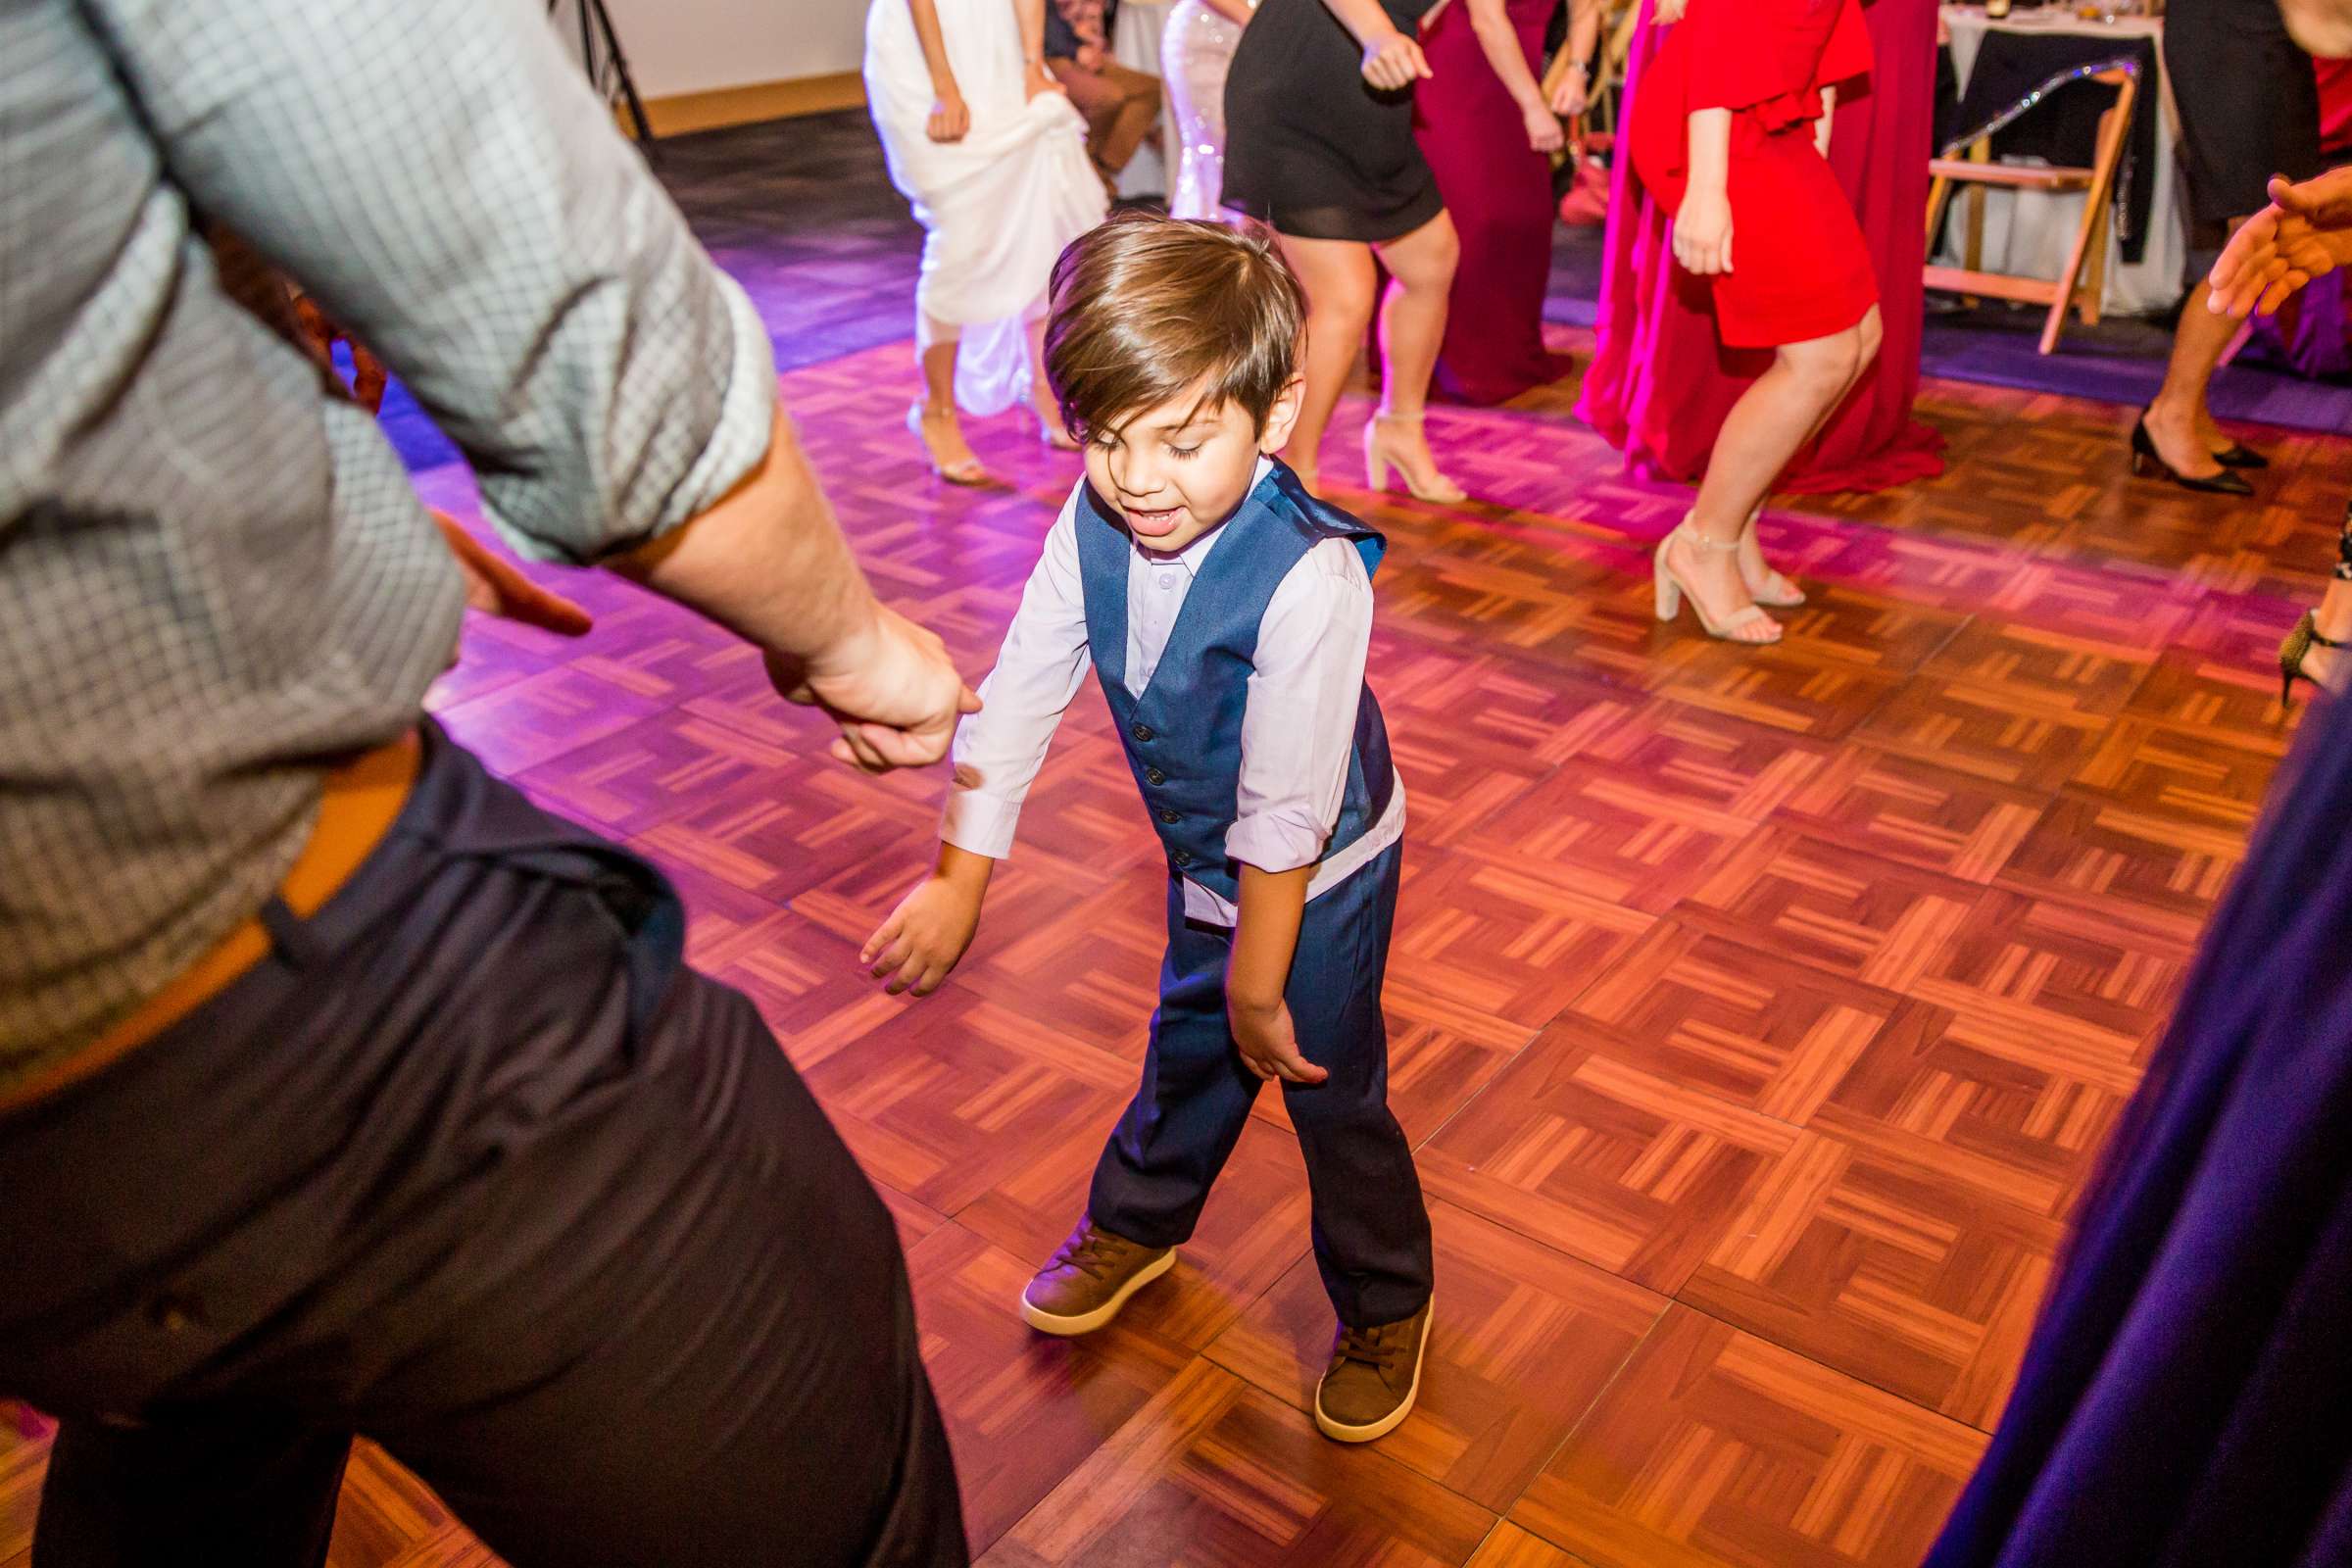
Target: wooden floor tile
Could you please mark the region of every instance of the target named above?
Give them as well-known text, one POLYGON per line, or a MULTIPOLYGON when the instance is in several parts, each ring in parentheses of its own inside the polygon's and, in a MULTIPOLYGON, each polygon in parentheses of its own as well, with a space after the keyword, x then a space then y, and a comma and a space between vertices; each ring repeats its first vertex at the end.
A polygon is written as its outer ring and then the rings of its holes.
POLYGON ((2063 703, 2044 706, 2021 701, 2015 691, 1922 674, 1911 679, 1861 723, 1850 738, 1881 750, 1916 759, 1932 765, 2017 788, 2046 791, 2063 784, 2090 755, 2110 725, 2105 715, 2084 712, 2063 703))
POLYGON ((713 795, 757 779, 781 796, 796 790, 807 754, 771 746, 715 721, 673 709, 577 748, 517 777, 564 814, 622 836, 636 834, 693 808, 713 795))
POLYGON ((1544 1024, 1651 923, 1652 917, 1586 885, 1583 876, 1512 856, 1463 849, 1415 853, 1408 845, 1397 923, 1387 975, 1390 1002, 1415 1016, 1437 1018, 1457 1012, 1499 1018, 1530 1028, 1544 1024))
POLYGON ((2243 833, 2190 818, 2069 793, 2052 802, 2027 834, 1997 879, 2002 888, 2084 904, 2124 923, 2148 926, 2179 945, 2192 943, 2239 865, 2244 848, 2243 833))
POLYGON ((1679 1299, 1820 1363, 1973 1425, 1987 1428, 1998 1414, 2063 1236, 2062 1223, 2041 1210, 1955 1176, 1933 1156, 1941 1151, 1932 1140, 1915 1143, 1916 1159, 1851 1144, 1834 1134, 1807 1131, 1748 1194, 1742 1210, 1677 1294, 1679 1299))
POLYGON ((1975 615, 1925 663, 1924 672, 1937 679, 1953 681, 1984 696, 1999 695, 2028 710, 2054 708, 2083 715, 2109 715, 2119 710, 2146 677, 2152 662, 2146 652, 2026 622, 1975 615))
POLYGON ((1822 769, 1788 797, 1776 818, 1815 836, 1855 847, 1883 858, 1967 881, 1987 882, 2007 864, 2042 815, 2045 798, 2041 794, 1957 774, 1932 763, 1851 744, 1827 760, 1822 769))
POLYGON ((2005 1037, 1991 1050, 1979 1043, 1989 1033, 1969 1016, 1908 1001, 1867 1044, 1808 1123, 1885 1158, 1932 1168, 1987 1196, 2054 1220, 2068 1216, 2095 1168, 2097 1152, 2127 1100, 2133 1066, 2086 1048, 2075 1054, 2089 1063, 2087 1073, 2069 1064, 2066 1053, 2018 1050, 2005 1037))
POLYGON ((1796 1141, 1797 1131, 1787 1123, 1624 1059, 1612 1031, 1573 1017, 1551 1026, 1420 1151, 1421 1175, 1427 1192, 1570 1255, 1592 1262, 1654 1291, 1673 1292, 1708 1252, 1735 1208, 1796 1141))
POLYGON ((980 1560, 989 1568, 1068 1568, 1152 1563, 1178 1568, 1248 1563, 1272 1568, 1341 1563, 1422 1568, 1465 1564, 1492 1531, 1494 1516, 1368 1446, 1337 1446, 1319 1436, 1304 1415, 1206 1361, 1194 1361, 980 1560))
POLYGON ((1693 891, 1678 911, 1679 918, 1754 945, 1771 947, 1802 961, 1882 989, 1900 990, 1927 971, 1967 918, 1984 892, 1976 885, 1897 863, 1856 849, 1774 826, 1746 840, 1693 891))
POLYGON ((953 1223, 933 1233, 909 1251, 908 1265, 925 1357, 956 1458, 967 1531, 975 1555, 992 1544, 1176 1377, 1192 1356, 1128 1318, 1079 1341, 1037 1334, 1021 1321, 1014 1307, 1036 1265, 953 1223))
POLYGON ((2145 929, 2070 902, 1996 891, 1987 895, 1905 991, 1953 1012, 1952 1038, 2028 1065, 2050 1068, 2125 1094, 2136 1084, 2140 1052, 2160 1026, 2185 977, 2190 951, 2145 929))
POLYGON ((1612 1055, 1654 1075, 1792 1125, 1804 1126, 1834 1094, 1890 1018, 1906 1004, 1898 995, 1825 971, 1771 950, 1714 934, 1679 917, 1663 921, 1578 999, 1571 1014, 1606 1030, 1612 1055))
POLYGON ((1599 1568, 1914 1568, 1983 1450, 1982 1434, 1679 1305, 1643 1343, 1595 1409, 1512 1511, 1510 1520, 1599 1568))
MULTIPOLYGON (((1442 1200, 1431 1205, 1436 1253, 1435 1308, 1419 1401, 1408 1421, 1381 1443, 1381 1452, 1494 1511, 1509 1508, 1663 1312, 1666 1299, 1442 1200)), ((1210 1347, 1209 1358, 1304 1412, 1332 1349, 1335 1316, 1312 1259, 1303 1259, 1210 1347)))
POLYGON ((1554 1545, 1508 1522, 1498 1523, 1469 1562, 1468 1568, 1584 1568, 1576 1559, 1554 1545))
POLYGON ((1132 1092, 1135 1075, 1127 1063, 960 988, 952 986, 900 1011, 891 1027, 843 1044, 806 1071, 807 1081, 853 1151, 873 1178, 950 1215, 1081 1128, 1105 1127, 1132 1092))

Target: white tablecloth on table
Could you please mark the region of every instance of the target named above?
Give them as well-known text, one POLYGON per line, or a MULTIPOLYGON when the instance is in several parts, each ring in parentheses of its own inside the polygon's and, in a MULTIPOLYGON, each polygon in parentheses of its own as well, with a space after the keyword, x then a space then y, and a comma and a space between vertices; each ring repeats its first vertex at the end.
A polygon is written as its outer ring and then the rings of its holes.
MULTIPOLYGON (((2153 169, 2137 172, 2153 185, 2143 259, 2127 267, 2114 228, 2110 225, 2102 310, 2125 315, 2154 314, 2170 309, 2183 293, 2187 249, 2184 214, 2175 167, 2179 122, 2162 58, 2160 19, 2121 18, 2111 23, 2085 21, 2054 8, 2020 11, 1997 23, 1988 22, 1981 5, 1944 5, 1941 14, 1950 37, 1951 57, 1959 88, 1964 93, 1985 31, 1993 29, 2027 34, 2057 33, 2158 40, 2158 82, 2140 84, 2141 93, 2156 89, 2162 102, 2153 169)), ((2045 278, 2057 278, 2079 229, 2086 194, 1986 189, 1984 257, 1985 270, 2045 278)), ((1937 265, 1962 267, 1968 198, 1963 187, 1955 190, 1937 265)))
MULTIPOLYGON (((1119 0, 1112 26, 1111 53, 1116 62, 1154 77, 1162 77, 1161 39, 1174 0, 1119 0)), ((1181 145, 1172 117, 1164 108, 1164 94, 1157 138, 1147 139, 1117 180, 1119 196, 1172 195, 1181 164, 1181 145)))

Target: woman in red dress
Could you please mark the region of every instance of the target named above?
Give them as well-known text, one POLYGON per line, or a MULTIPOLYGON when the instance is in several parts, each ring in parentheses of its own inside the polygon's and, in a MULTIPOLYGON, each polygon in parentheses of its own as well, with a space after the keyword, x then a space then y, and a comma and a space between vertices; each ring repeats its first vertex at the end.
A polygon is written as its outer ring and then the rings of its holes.
POLYGON ((1873 263, 1854 214, 1822 150, 1836 87, 1868 75, 1871 44, 1857 0, 1658 0, 1657 21, 1672 24, 1632 106, 1631 150, 1637 173, 1660 204, 1675 211, 1672 238, 1679 289, 1707 296, 1720 339, 1727 348, 1770 348, 1774 363, 1734 405, 1715 442, 1691 514, 1657 547, 1657 612, 1670 620, 1687 594, 1709 635, 1745 643, 1777 642, 1782 628, 1757 604, 1793 606, 1803 595, 1765 563, 1754 534, 1755 514, 1786 465, 1814 435, 1868 368, 1882 339, 1873 263))
MULTIPOLYGON (((1829 157, 1872 249, 1886 338, 1857 388, 1780 476, 1776 492, 1876 491, 1941 473, 1941 434, 1915 416, 1924 323, 1924 225, 1934 129, 1938 0, 1863 0, 1874 55, 1869 82, 1848 88, 1833 119, 1829 157)), ((1671 210, 1662 208, 1621 158, 1612 182, 1593 357, 1584 378, 1578 414, 1626 457, 1628 468, 1651 477, 1690 483, 1703 471, 1718 431, 1735 402, 1773 362, 1770 351, 1726 349, 1719 343, 1704 295, 1693 305, 1680 289, 1667 236, 1671 210)), ((1636 101, 1658 46, 1670 31, 1645 18, 1633 36, 1626 68, 1628 96, 1636 101)))

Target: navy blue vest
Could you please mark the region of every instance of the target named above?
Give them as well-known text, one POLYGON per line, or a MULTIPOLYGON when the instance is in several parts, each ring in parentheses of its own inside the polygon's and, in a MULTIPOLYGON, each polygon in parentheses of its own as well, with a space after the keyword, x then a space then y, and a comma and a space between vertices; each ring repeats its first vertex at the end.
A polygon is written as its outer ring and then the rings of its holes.
MULTIPOLYGON (((1224 841, 1237 816, 1242 726, 1260 624, 1276 588, 1313 546, 1331 537, 1348 539, 1361 553, 1369 575, 1386 548, 1379 534, 1308 494, 1286 465, 1276 462, 1228 521, 1189 591, 1160 661, 1141 698, 1130 697, 1125 684, 1128 586, 1134 544, 1112 510, 1083 486, 1075 517, 1091 656, 1152 820, 1174 869, 1231 902, 1238 899, 1238 867, 1228 859, 1224 841)), ((1324 856, 1353 842, 1382 818, 1393 797, 1394 775, 1383 718, 1368 686, 1359 705, 1342 809, 1324 856)))

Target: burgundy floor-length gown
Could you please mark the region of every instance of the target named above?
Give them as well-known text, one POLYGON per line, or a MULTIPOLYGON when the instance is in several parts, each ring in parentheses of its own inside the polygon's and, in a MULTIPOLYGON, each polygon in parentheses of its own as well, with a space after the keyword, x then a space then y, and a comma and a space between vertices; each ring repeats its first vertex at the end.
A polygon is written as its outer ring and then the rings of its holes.
MULTIPOLYGON (((1435 382, 1437 391, 1463 402, 1492 405, 1566 375, 1573 366, 1568 356, 1549 353, 1543 342, 1543 312, 1550 267, 1554 213, 1549 159, 1530 148, 1520 111, 1485 57, 1465 4, 1458 0, 1435 18, 1421 40, 1433 74, 1415 88, 1415 133, 1456 225, 1461 248, 1435 382)), ((1533 72, 1541 77, 1544 30, 1558 0, 1507 0, 1507 14, 1533 72)))
MULTIPOLYGON (((1867 0, 1874 63, 1869 85, 1835 111, 1830 161, 1853 206, 1871 249, 1886 335, 1878 361, 1818 440, 1792 462, 1775 489, 1806 493, 1881 489, 1942 472, 1940 434, 1914 418, 1923 327, 1924 228, 1935 96, 1937 0, 1867 0)), ((1735 401, 1771 363, 1770 352, 1724 350, 1702 294, 1674 288, 1670 213, 1649 199, 1628 157, 1618 159, 1613 179, 1593 362, 1587 374, 1578 413, 1626 456, 1629 467, 1662 478, 1691 482, 1703 472, 1717 433, 1735 401)), ((1628 100, 1639 97, 1641 76, 1661 41, 1646 0, 1628 62, 1628 100)))

